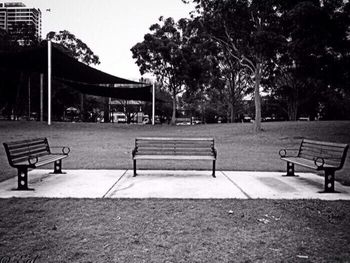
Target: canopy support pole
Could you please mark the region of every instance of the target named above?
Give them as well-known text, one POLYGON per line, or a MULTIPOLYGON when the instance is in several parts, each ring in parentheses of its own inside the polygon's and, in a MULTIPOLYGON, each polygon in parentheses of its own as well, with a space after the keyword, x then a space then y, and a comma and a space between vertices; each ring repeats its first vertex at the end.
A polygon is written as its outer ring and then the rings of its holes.
POLYGON ((31 116, 31 75, 29 75, 28 80, 28 120, 30 120, 31 116))
POLYGON ((51 125, 51 54, 51 42, 49 39, 48 44, 48 125, 51 125))
POLYGON ((40 122, 44 121, 43 120, 43 91, 44 79, 44 75, 42 72, 40 75, 40 122))
POLYGON ((152 125, 155 125, 155 83, 153 83, 152 88, 152 125))

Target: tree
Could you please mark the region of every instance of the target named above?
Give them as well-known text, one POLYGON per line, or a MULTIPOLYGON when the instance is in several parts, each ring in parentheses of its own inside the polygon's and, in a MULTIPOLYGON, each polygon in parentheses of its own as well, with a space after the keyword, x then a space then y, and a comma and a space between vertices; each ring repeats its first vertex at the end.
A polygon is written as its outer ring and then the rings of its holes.
POLYGON ((184 19, 180 19, 179 24, 183 33, 183 42, 182 46, 184 63, 182 68, 183 72, 182 78, 186 86, 186 90, 182 97, 183 101, 187 104, 191 111, 191 115, 197 110, 201 111, 202 122, 205 122, 205 108, 208 92, 209 90, 213 88, 213 84, 216 80, 221 78, 219 66, 219 61, 217 57, 219 50, 217 47, 215 42, 208 40, 197 20, 184 19))
POLYGON ((183 67, 185 62, 182 48, 183 36, 179 23, 175 23, 173 18, 164 19, 160 17, 160 24, 155 24, 150 27, 151 33, 145 34, 143 42, 138 43, 131 48, 132 53, 142 75, 146 73, 154 73, 158 81, 162 83, 164 87, 168 89, 172 96, 173 108, 172 113, 171 124, 175 124, 176 120, 177 95, 183 91, 183 67))
POLYGON ((280 9, 281 21, 281 27, 285 39, 282 51, 277 60, 273 75, 274 77, 274 83, 271 87, 274 94, 282 98, 286 103, 288 110, 288 115, 290 120, 296 120, 299 109, 307 104, 310 111, 310 102, 317 108, 320 102, 324 104, 330 94, 337 96, 335 91, 347 87, 345 66, 349 56, 349 39, 347 34, 349 26, 349 3, 346 4, 342 1, 301 1, 283 2, 280 9))
POLYGON ((246 68, 254 80, 255 116, 255 131, 261 131, 261 100, 260 96, 261 82, 276 56, 277 51, 282 41, 279 30, 279 16, 277 3, 268 0, 263 2, 259 1, 237 0, 193 0, 197 5, 197 10, 200 20, 207 32, 208 36, 215 41, 234 63, 239 63, 242 68, 246 68))
POLYGON ((96 64, 100 64, 100 61, 98 56, 94 54, 94 53, 83 41, 78 38, 73 34, 66 30, 62 30, 64 31, 60 31, 57 33, 52 31, 47 34, 46 39, 58 44, 62 45, 62 46, 67 49, 63 49, 66 53, 77 59, 81 62, 88 65, 93 64, 98 65, 96 64))

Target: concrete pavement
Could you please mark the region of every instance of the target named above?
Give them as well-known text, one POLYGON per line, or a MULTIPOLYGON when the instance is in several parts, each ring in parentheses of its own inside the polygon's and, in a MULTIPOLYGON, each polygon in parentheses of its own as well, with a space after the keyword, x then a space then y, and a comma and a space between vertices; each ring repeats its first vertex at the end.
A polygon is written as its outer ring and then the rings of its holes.
POLYGON ((17 185, 17 176, 0 183, 0 198, 19 197, 17 198, 34 197, 61 198, 188 198, 192 199, 221 198, 254 199, 260 198, 267 199, 312 199, 335 200, 350 200, 350 187, 336 183, 335 188, 338 193, 322 193, 324 178, 312 173, 298 173, 298 177, 282 177, 283 172, 258 172, 236 171, 216 171, 216 178, 211 177, 211 171, 162 171, 144 170, 138 171, 138 177, 132 177, 132 170, 65 170, 66 174, 50 174, 51 170, 36 169, 29 172, 29 187, 35 191, 20 191, 14 190, 17 185))

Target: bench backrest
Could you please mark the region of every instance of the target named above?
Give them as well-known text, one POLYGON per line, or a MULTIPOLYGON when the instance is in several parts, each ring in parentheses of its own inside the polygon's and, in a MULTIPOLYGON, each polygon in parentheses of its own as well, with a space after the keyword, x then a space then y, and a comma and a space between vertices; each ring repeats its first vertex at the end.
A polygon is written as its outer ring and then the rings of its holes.
POLYGON ((50 149, 49 147, 47 138, 37 138, 35 139, 25 140, 3 143, 7 156, 10 165, 12 166, 19 162, 28 160, 28 157, 33 156, 40 156, 45 155, 50 153, 50 149))
POLYGON ((162 137, 158 138, 152 137, 145 138, 135 138, 135 146, 136 154, 140 154, 163 155, 192 155, 215 156, 214 139, 212 138, 168 138, 162 137))
POLYGON ((343 167, 345 160, 347 151, 349 146, 346 144, 327 142, 317 141, 313 140, 303 139, 301 143, 299 151, 298 156, 307 159, 314 160, 318 157, 323 159, 325 164, 331 165, 337 167, 337 169, 341 169, 343 167))

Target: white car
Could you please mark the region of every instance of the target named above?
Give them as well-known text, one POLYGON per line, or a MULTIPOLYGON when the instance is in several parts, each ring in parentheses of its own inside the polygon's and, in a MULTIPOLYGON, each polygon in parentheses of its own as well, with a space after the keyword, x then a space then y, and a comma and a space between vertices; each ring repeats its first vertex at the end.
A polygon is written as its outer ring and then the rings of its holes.
POLYGON ((125 123, 127 122, 127 118, 125 113, 119 112, 115 113, 113 113, 113 121, 116 123, 125 123))

